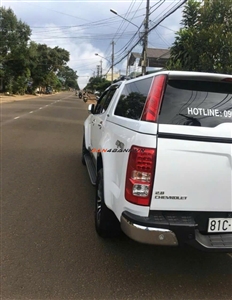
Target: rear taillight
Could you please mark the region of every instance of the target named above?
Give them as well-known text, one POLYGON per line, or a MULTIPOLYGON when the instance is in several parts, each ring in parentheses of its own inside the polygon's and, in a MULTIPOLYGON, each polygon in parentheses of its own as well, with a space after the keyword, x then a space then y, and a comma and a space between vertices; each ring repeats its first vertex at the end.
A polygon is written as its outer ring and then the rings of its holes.
POLYGON ((126 178, 125 195, 126 200, 132 203, 145 206, 150 206, 150 201, 152 190, 153 180, 154 176, 156 155, 156 149, 139 147, 137 146, 132 146, 129 156, 126 178))
POLYGON ((147 99, 142 116, 141 120, 145 121, 156 122, 159 114, 160 109, 164 91, 167 77, 167 75, 157 75, 153 80, 151 88, 149 93, 147 99))

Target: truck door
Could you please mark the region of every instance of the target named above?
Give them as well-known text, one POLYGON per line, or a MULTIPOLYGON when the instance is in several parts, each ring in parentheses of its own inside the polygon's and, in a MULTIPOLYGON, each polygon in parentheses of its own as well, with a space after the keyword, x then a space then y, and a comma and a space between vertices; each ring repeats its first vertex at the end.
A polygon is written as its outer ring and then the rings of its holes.
POLYGON ((91 118, 91 145, 93 150, 93 154, 96 161, 97 157, 97 153, 96 150, 98 150, 99 146, 99 142, 104 132, 104 129, 105 121, 107 117, 107 109, 116 90, 118 86, 113 86, 103 94, 96 106, 94 113, 91 118))

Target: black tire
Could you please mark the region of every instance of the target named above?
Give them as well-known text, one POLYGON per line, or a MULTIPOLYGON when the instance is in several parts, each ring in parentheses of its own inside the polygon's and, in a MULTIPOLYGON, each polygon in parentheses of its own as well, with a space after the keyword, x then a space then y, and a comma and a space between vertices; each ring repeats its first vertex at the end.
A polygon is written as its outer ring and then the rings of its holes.
POLYGON ((120 225, 118 220, 115 215, 111 210, 106 207, 104 200, 104 184, 103 173, 103 169, 100 169, 97 174, 96 188, 95 205, 95 228, 98 235, 104 238, 109 238, 118 236, 120 233, 120 225))
POLYGON ((82 151, 81 160, 83 165, 86 165, 85 158, 84 160, 84 155, 88 153, 88 151, 85 146, 85 138, 83 137, 82 147, 82 151))

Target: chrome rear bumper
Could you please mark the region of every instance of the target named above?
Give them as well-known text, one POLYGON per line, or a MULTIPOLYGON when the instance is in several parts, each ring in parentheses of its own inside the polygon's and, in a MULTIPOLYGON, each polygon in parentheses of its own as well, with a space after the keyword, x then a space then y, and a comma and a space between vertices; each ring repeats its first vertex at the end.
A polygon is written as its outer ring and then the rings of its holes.
MULTIPOLYGON (((189 212, 160 212, 156 213, 154 212, 147 217, 138 216, 126 211, 124 211, 121 216, 121 226, 122 230, 127 236, 136 241, 145 244, 169 246, 180 246, 187 244, 200 250, 212 252, 232 252, 232 233, 209 234, 204 231, 209 217, 213 213, 189 212), (197 223, 195 220, 196 217, 197 223)), ((217 217, 224 216, 228 213, 217 213, 217 217)))
POLYGON ((178 242, 176 236, 171 230, 159 228, 149 227, 138 225, 127 219, 122 215, 121 218, 121 226, 122 230, 127 236, 136 241, 139 242, 147 244, 159 245, 168 246, 177 246, 178 242))

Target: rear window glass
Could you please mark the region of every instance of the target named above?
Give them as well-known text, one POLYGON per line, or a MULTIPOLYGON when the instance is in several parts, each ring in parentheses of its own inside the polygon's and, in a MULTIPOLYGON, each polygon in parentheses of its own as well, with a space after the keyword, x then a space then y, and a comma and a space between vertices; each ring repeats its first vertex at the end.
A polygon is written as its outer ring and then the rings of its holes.
POLYGON ((222 123, 228 122, 232 122, 232 82, 213 82, 190 80, 169 80, 166 88, 159 118, 159 124, 169 124, 182 125, 195 126, 214 127, 222 123))
POLYGON ((153 77, 149 77, 149 78, 144 79, 130 83, 127 83, 124 88, 120 97, 119 101, 115 110, 115 115, 116 115, 127 118, 138 120, 140 119, 144 106, 147 96, 148 95, 153 77))

